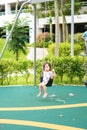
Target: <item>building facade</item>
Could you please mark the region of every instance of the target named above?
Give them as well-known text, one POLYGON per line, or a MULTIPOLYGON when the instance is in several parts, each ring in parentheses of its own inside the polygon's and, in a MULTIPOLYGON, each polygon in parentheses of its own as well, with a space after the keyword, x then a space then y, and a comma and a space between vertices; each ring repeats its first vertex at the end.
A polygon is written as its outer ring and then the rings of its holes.
MULTIPOLYGON (((0 0, 0 32, 2 31, 4 24, 6 21, 10 22, 14 19, 16 15, 15 14, 15 9, 17 0, 0 0)), ((87 11, 86 7, 87 9, 87 4, 86 0, 82 0, 83 4, 83 6, 81 10, 80 11, 80 15, 75 15, 74 18, 74 29, 75 33, 82 32, 86 31, 85 30, 85 26, 87 23, 87 13, 86 9, 87 11)), ((29 21, 32 21, 29 23, 29 27, 32 28, 31 31, 28 32, 28 34, 30 37, 29 42, 32 43, 34 42, 34 16, 26 12, 25 13, 23 9, 20 15, 20 18, 24 18, 29 17, 29 21)), ((49 31, 49 29, 48 18, 44 18, 46 19, 37 19, 37 29, 36 27, 37 31, 36 29, 37 34, 41 32, 43 32, 44 28, 44 25, 46 30, 44 31, 49 31)), ((68 25, 69 33, 71 33, 71 16, 66 16, 66 20, 68 25)), ((62 23, 62 19, 60 16, 59 20, 60 28, 60 35, 62 32, 62 26, 61 28, 62 23)), ((52 22, 53 30, 52 30, 54 34, 55 32, 55 20, 53 17, 52 22)), ((20 7, 25 0, 19 0, 18 9, 20 9, 20 7)))

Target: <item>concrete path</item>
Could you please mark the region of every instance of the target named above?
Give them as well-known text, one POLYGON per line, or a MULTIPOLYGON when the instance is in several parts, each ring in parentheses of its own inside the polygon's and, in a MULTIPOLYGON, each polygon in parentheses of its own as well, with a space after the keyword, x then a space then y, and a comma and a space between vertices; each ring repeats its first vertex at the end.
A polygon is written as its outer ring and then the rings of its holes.
MULTIPOLYGON (((46 58, 44 57, 48 55, 48 52, 46 48, 36 48, 36 59, 41 59, 46 58)), ((34 48, 29 48, 29 54, 27 55, 27 59, 32 60, 34 60, 34 48)))

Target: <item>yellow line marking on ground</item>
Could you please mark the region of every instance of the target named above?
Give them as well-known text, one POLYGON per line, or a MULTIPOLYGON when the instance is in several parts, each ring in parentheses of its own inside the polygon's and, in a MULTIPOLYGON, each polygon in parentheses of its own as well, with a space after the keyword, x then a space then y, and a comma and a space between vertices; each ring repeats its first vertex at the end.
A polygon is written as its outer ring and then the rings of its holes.
POLYGON ((19 125, 29 126, 38 127, 51 129, 58 130, 84 130, 82 128, 78 128, 66 126, 61 125, 51 124, 39 122, 32 121, 18 120, 4 119, 0 119, 0 124, 6 124, 19 125))
POLYGON ((8 108, 4 107, 2 107, 1 106, 0 111, 20 111, 33 110, 44 110, 55 109, 68 108, 81 107, 87 107, 87 103, 82 103, 78 104, 74 104, 62 105, 49 106, 45 106, 31 107, 6 107, 8 108))

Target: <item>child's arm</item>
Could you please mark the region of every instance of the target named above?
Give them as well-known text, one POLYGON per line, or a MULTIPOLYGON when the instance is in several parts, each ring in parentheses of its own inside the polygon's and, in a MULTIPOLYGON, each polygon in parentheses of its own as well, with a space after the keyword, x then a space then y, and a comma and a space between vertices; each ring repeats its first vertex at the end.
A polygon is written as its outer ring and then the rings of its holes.
POLYGON ((52 69, 52 72, 53 74, 51 78, 55 78, 57 76, 54 69, 52 69))

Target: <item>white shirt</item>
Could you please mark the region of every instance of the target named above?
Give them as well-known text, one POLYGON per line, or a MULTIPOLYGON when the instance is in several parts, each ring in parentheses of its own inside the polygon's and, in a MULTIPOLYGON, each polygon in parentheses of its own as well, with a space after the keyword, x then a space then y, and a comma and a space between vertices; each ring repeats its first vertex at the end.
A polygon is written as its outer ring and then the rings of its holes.
POLYGON ((48 83, 49 79, 53 76, 53 72, 51 71, 47 71, 49 72, 44 71, 43 76, 43 81, 44 83, 48 83))

